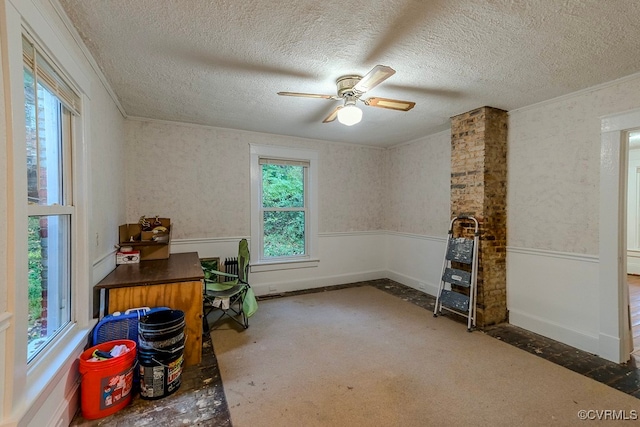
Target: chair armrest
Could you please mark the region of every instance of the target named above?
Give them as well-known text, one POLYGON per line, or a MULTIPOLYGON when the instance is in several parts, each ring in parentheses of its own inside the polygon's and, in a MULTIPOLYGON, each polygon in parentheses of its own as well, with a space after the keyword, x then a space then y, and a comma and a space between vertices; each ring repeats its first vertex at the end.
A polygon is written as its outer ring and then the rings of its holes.
POLYGON ((215 270, 205 270, 208 272, 213 275, 217 275, 234 278, 238 278, 238 275, 219 271, 215 270))
POLYGON ((238 275, 224 272, 216 270, 205 268, 203 268, 203 272, 205 273, 205 281, 211 281, 207 278, 215 275, 227 277, 234 279, 238 278, 238 275))

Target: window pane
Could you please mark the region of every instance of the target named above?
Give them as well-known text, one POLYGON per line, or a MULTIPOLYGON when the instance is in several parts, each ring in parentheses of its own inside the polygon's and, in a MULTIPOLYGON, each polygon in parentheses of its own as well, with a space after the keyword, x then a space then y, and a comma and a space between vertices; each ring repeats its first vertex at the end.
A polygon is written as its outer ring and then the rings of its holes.
POLYGON ((69 305, 70 297, 70 217, 66 215, 52 215, 50 216, 31 216, 28 220, 28 293, 29 297, 28 314, 28 360, 36 355, 53 336, 70 321, 70 309, 69 305))
POLYGON ((263 216, 264 244, 264 257, 277 257, 303 255, 305 254, 305 212, 301 211, 266 211, 263 216))
POLYGON ((262 165, 262 207, 278 207, 282 208, 297 207, 304 207, 304 167, 300 166, 270 164, 262 165))
POLYGON ((62 165, 63 154, 62 150, 61 109, 62 103, 45 87, 37 83, 37 92, 34 93, 33 75, 26 68, 24 73, 25 105, 27 148, 28 202, 41 205, 64 204, 62 185, 62 165))
POLYGON ((36 114, 36 105, 35 82, 33 74, 28 69, 24 69, 25 114, 26 122, 26 137, 27 159, 28 187, 28 200, 35 203, 38 199, 38 193, 37 189, 38 185, 38 160, 36 114))

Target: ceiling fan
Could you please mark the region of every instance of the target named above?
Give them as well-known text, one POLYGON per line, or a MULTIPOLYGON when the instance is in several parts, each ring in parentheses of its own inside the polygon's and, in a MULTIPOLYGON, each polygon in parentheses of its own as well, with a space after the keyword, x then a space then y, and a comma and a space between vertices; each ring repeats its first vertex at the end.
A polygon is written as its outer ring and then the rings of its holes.
POLYGON ((333 100, 344 100, 344 104, 335 108, 322 122, 327 123, 334 121, 337 117, 340 123, 350 126, 360 122, 362 117, 362 112, 356 105, 358 100, 369 106, 389 109, 401 111, 408 111, 415 106, 415 102, 405 101, 393 99, 376 97, 365 99, 360 99, 366 92, 377 86, 385 80, 395 74, 395 70, 390 67, 382 65, 376 65, 372 70, 363 77, 356 75, 346 75, 341 77, 336 80, 337 90, 337 95, 330 95, 290 92, 278 92, 278 95, 326 99, 333 100))

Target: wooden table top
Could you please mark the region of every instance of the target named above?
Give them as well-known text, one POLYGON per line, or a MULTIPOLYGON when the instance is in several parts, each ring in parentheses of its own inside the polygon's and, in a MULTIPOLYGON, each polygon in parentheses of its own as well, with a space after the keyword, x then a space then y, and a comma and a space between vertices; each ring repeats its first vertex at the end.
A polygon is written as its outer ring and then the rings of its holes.
POLYGON ((133 286, 158 284, 180 282, 197 281, 203 279, 204 275, 197 251, 188 253, 183 253, 171 254, 168 259, 144 261, 134 264, 126 264, 118 265, 114 270, 94 287, 101 289, 108 289, 133 286))

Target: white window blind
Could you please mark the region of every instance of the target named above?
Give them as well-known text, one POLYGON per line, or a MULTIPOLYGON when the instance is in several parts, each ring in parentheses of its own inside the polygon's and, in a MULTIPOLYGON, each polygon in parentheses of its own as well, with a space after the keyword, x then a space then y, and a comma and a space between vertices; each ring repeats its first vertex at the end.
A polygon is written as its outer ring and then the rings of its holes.
POLYGON ((45 86, 53 93, 60 98, 61 102, 75 115, 80 115, 80 98, 77 94, 64 80, 61 73, 52 66, 50 61, 45 58, 44 54, 37 50, 33 43, 23 35, 23 58, 25 66, 32 72, 37 82, 45 86))
POLYGON ((261 157, 259 160, 260 165, 270 164, 279 165, 293 166, 310 167, 310 161, 300 160, 285 159, 265 158, 261 157))

